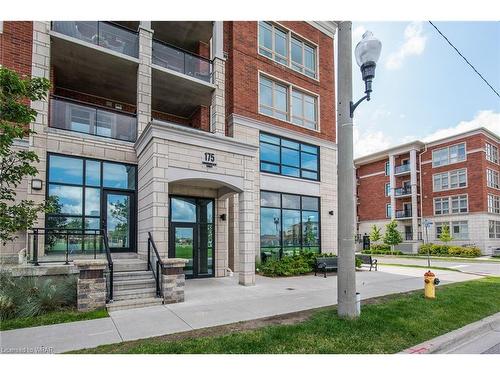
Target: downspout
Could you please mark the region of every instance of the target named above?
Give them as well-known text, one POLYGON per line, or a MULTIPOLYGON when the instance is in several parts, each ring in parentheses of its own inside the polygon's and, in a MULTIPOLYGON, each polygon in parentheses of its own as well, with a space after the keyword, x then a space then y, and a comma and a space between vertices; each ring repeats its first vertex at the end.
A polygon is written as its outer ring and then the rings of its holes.
POLYGON ((421 226, 421 230, 422 242, 424 242, 423 223, 424 216, 423 213, 423 200, 424 198, 422 180, 422 155, 426 153, 428 151, 427 148, 427 144, 424 145, 424 150, 423 152, 419 154, 419 165, 420 171, 419 175, 420 195, 421 196, 420 203, 421 223, 420 228, 421 226))

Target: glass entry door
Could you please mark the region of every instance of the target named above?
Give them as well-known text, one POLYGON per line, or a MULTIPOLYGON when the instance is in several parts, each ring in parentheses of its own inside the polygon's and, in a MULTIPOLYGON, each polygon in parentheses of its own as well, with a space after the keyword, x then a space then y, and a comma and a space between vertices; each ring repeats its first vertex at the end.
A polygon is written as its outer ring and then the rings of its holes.
POLYGON ((170 197, 170 226, 169 257, 174 258, 183 258, 189 260, 184 270, 187 278, 192 278, 209 277, 214 276, 214 203, 212 199, 184 197, 170 197))
POLYGON ((103 190, 102 224, 102 228, 107 232, 110 250, 113 251, 120 251, 124 252, 131 251, 135 251, 135 247, 134 226, 135 222, 134 211, 134 194, 125 192, 110 190, 103 190))

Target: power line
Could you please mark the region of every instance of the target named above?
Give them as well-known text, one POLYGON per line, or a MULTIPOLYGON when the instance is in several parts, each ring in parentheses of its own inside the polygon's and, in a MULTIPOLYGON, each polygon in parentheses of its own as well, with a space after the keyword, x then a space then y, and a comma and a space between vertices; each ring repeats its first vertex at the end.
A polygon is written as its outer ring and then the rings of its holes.
POLYGON ((429 21, 428 21, 436 30, 447 42, 465 61, 474 71, 491 89, 500 99, 500 95, 484 77, 478 71, 468 60, 453 44, 434 24, 433 22, 429 21))

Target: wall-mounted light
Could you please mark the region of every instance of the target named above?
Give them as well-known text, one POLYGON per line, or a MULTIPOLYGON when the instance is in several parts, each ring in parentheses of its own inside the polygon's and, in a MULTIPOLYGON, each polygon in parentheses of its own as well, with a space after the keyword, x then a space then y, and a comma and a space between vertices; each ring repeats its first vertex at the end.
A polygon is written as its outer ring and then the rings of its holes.
POLYGON ((225 214, 221 214, 220 217, 221 221, 226 221, 226 214, 224 213, 225 214))
POLYGON ((32 190, 42 190, 43 183, 42 180, 38 179, 32 179, 31 184, 31 185, 32 190))
POLYGON ((332 210, 331 210, 328 212, 330 213, 328 214, 333 216, 334 215, 334 211, 332 210))

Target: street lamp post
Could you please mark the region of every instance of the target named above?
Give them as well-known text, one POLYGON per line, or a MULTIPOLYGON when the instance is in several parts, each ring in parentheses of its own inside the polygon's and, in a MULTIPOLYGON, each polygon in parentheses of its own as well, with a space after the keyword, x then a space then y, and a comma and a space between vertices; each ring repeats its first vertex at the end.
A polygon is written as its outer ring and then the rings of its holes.
POLYGON ((355 48, 356 60, 361 69, 362 77, 365 82, 365 96, 355 103, 352 102, 352 37, 351 33, 352 23, 348 21, 340 21, 338 25, 338 58, 337 127, 338 149, 338 163, 337 167, 338 179, 338 272, 337 276, 338 300, 338 316, 349 318, 356 318, 358 314, 356 307, 355 256, 355 203, 354 199, 355 177, 353 159, 353 115, 356 108, 363 100, 370 100, 370 95, 372 91, 372 81, 375 75, 375 69, 381 50, 381 42, 375 38, 371 32, 365 32, 362 39, 355 48))

